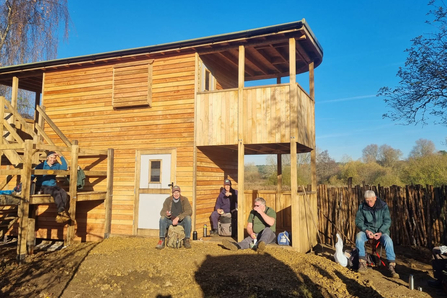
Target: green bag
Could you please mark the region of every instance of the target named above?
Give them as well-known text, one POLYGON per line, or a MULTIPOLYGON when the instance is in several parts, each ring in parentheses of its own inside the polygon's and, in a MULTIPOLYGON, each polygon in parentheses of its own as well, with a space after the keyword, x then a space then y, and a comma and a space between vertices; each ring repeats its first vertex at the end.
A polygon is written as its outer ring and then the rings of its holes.
POLYGON ((167 247, 176 248, 181 248, 183 245, 183 240, 185 239, 185 235, 184 228, 180 225, 175 226, 171 225, 168 230, 166 245, 167 247))

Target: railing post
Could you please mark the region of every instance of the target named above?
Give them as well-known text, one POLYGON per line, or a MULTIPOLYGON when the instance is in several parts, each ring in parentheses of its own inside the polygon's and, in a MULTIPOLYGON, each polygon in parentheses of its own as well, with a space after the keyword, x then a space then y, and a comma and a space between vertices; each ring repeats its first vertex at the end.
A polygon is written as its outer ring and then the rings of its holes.
POLYGON ((113 190, 113 183, 114 161, 114 149, 109 148, 111 149, 108 149, 107 164, 107 191, 105 203, 105 231, 104 238, 106 239, 110 236, 111 232, 111 222, 112 212, 113 190))
POLYGON ((67 244, 70 245, 76 235, 77 224, 76 219, 77 185, 77 178, 78 162, 79 148, 78 143, 75 139, 71 147, 71 155, 70 178, 69 190, 70 198, 70 204, 69 213, 71 221, 70 221, 67 233, 67 244))
POLYGON ((27 242, 27 235, 29 211, 30 194, 31 174, 32 161, 33 149, 33 145, 32 140, 26 140, 24 145, 23 167, 21 172, 22 192, 22 201, 19 207, 19 216, 20 218, 18 232, 17 257, 18 261, 21 262, 25 258, 27 250, 26 248, 27 242))

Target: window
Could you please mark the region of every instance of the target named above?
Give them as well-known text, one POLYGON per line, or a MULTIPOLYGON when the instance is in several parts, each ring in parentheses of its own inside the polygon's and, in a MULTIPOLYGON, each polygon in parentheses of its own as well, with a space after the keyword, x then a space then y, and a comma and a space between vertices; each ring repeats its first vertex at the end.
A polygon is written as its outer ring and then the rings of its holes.
POLYGON ((161 183, 161 160, 150 160, 149 163, 149 183, 161 183))
POLYGON ((210 71, 207 68, 205 71, 205 79, 204 90, 206 91, 210 91, 210 87, 211 75, 210 71))
POLYGON ((211 91, 215 90, 215 80, 211 72, 203 65, 202 67, 201 78, 200 90, 203 91, 211 91))
POLYGON ((149 61, 144 61, 133 63, 128 63, 116 65, 113 70, 113 93, 112 104, 114 108, 138 106, 151 106, 152 72, 152 68, 153 60, 149 61))

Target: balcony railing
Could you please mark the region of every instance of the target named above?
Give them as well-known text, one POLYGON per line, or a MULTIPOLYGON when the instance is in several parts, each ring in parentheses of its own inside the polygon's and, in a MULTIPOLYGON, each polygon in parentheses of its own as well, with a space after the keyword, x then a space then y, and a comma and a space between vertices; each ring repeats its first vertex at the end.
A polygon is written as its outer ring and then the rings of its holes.
MULTIPOLYGON (((310 148, 315 148, 315 124, 314 102, 304 90, 298 85, 296 103, 292 104, 292 97, 290 93, 290 84, 283 84, 279 85, 243 88, 243 111, 241 123, 244 135, 243 140, 245 144, 260 144, 289 143, 295 126, 297 129, 297 142, 310 148)), ((238 88, 208 92, 201 92, 197 94, 197 146, 238 144, 238 88)))

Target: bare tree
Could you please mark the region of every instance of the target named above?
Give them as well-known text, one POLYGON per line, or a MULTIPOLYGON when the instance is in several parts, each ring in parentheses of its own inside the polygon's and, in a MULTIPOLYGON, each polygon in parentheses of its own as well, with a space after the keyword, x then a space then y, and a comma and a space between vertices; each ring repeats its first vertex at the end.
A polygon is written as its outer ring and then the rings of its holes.
POLYGON ((64 30, 64 38, 68 38, 69 13, 68 10, 67 0, 5 0, 0 6, 0 66, 28 63, 43 60, 49 60, 57 57, 58 35, 59 29, 62 23, 64 30))
POLYGON ((386 104, 392 109, 383 116, 396 121, 401 121, 405 124, 426 124, 429 117, 434 117, 436 124, 447 125, 447 78, 445 74, 447 73, 447 10, 444 1, 438 1, 430 0, 428 5, 432 5, 435 9, 429 11, 428 15, 432 16, 432 20, 425 23, 433 25, 434 33, 418 36, 412 40, 413 44, 411 48, 407 49, 408 56, 405 63, 405 67, 399 68, 397 75, 400 79, 399 85, 395 88, 383 87, 378 91, 378 96, 384 96, 386 104))
POLYGON ((367 146, 362 150, 362 156, 363 162, 368 163, 373 162, 377 162, 379 149, 378 145, 374 144, 371 144, 367 146))
POLYGON ((410 153, 409 157, 416 158, 418 158, 430 155, 435 153, 436 149, 434 144, 431 140, 423 139, 419 139, 416 141, 416 145, 415 145, 410 153))

